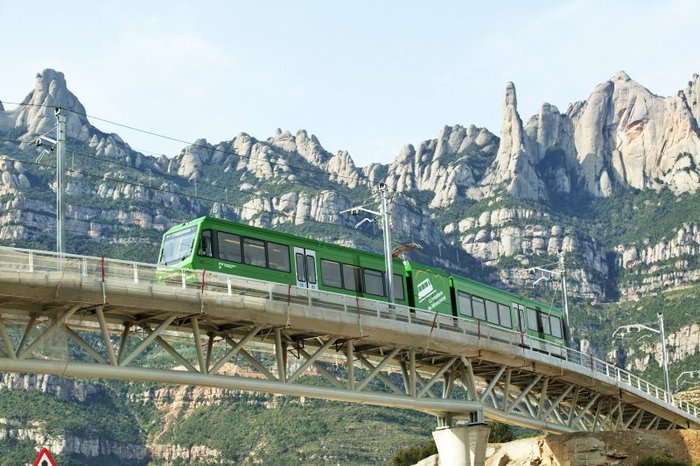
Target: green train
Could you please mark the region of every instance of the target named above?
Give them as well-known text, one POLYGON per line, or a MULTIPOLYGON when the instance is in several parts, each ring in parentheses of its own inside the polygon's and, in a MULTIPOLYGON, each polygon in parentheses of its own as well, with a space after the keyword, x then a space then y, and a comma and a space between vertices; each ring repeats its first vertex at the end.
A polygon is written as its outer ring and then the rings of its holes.
MULTIPOLYGON (((386 301, 385 263, 384 256, 271 230, 205 216, 171 228, 164 234, 158 263, 163 266, 211 271, 371 299, 386 301)), ((452 275, 435 268, 393 259, 395 303, 417 309, 480 321, 490 325, 508 328, 562 346, 566 345, 566 331, 560 310, 463 277, 452 275)))

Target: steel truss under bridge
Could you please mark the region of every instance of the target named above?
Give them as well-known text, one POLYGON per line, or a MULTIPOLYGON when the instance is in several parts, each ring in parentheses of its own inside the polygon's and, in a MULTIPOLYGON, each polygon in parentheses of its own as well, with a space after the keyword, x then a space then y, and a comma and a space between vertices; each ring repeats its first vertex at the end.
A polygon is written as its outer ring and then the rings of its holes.
POLYGON ((0 247, 0 370, 87 378, 91 377, 208 386, 412 409, 437 416, 441 425, 488 419, 553 432, 623 429, 700 428, 700 409, 623 370, 585 354, 507 330, 399 306, 330 293, 200 271, 171 269, 165 274, 154 265, 0 247), (169 355, 171 369, 155 368, 148 355, 156 351, 169 355), (252 368, 244 374, 231 374, 231 362, 252 368))

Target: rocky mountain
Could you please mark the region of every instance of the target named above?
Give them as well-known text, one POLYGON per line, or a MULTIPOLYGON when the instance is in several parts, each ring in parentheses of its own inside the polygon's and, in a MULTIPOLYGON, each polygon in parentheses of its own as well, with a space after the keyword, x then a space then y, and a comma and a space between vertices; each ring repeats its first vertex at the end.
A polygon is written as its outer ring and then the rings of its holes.
POLYGON ((501 133, 501 143, 495 162, 484 177, 472 191, 472 196, 494 196, 500 188, 516 198, 546 201, 558 193, 570 193, 576 189, 596 196, 610 197, 616 189, 630 187, 642 190, 667 188, 677 194, 697 191, 700 184, 697 166, 700 143, 697 96, 700 91, 700 76, 694 75, 687 88, 672 97, 658 97, 623 73, 619 72, 608 81, 597 86, 587 101, 572 103, 564 114, 550 104, 543 104, 539 112, 524 125, 518 114, 515 86, 508 82, 503 106, 504 118, 501 133))
MULTIPOLYGON (((374 222, 354 228, 362 217, 339 213, 359 204, 375 206, 380 181, 389 187, 392 231, 396 243, 418 242, 423 248, 409 252, 408 257, 559 304, 558 282, 535 282, 523 269, 535 266, 553 268, 560 250, 567 257, 568 291, 574 305, 575 334, 585 349, 602 357, 609 353, 628 367, 658 375, 658 349, 650 342, 611 353, 607 320, 615 323, 618 313, 631 320, 659 305, 673 313, 672 297, 661 303, 653 299, 700 284, 700 76, 696 75, 675 96, 657 96, 621 71, 596 87, 587 100, 570 104, 564 113, 546 102, 529 120, 518 114, 516 85, 506 84, 500 135, 472 125, 444 126, 436 138, 403 146, 391 163, 357 167, 347 151, 327 152, 317 137, 302 129, 295 133, 280 130, 264 140, 242 132, 227 141, 213 143, 201 138, 172 155, 155 157, 136 152, 119 136, 95 128, 78 98, 68 88, 64 74, 50 69, 37 74, 33 89, 16 109, 6 109, 0 102, 0 244, 53 249, 54 245, 55 211, 54 157, 50 145, 35 146, 35 140, 55 127, 54 107, 61 107, 67 118, 67 235, 69 252, 154 261, 162 233, 172 225, 206 214, 316 237, 366 249, 381 250, 381 228, 374 222)), ((700 321, 696 306, 690 321, 669 319, 668 343, 676 365, 698 360, 700 345, 693 322, 700 321)), ((689 298, 682 312, 696 302, 689 298)))
POLYGON ((572 103, 564 114, 548 103, 524 124, 518 112, 514 83, 506 84, 500 139, 484 128, 457 125, 444 127, 436 139, 405 145, 391 163, 357 167, 347 152, 328 153, 317 138, 306 131, 279 131, 264 141, 244 133, 215 144, 199 139, 171 158, 147 156, 131 149, 118 135, 104 133, 92 125, 77 97, 69 90, 63 73, 48 69, 37 75, 33 90, 15 110, 0 110, 0 242, 52 245, 45 225, 54 225, 52 154, 32 143, 55 125, 54 107, 59 106, 66 112, 69 147, 67 228, 69 238, 86 253, 98 247, 79 238, 100 239, 100 247, 131 247, 144 260, 153 260, 160 234, 171 225, 205 213, 268 227, 277 227, 371 249, 380 248, 379 228, 371 224, 356 232, 358 218, 338 212, 377 198, 376 185, 384 181, 390 189, 393 236, 397 242, 417 242, 424 247, 412 257, 507 287, 520 288, 528 284, 520 269, 550 262, 560 249, 568 255, 571 291, 577 297, 599 301, 633 297, 699 282, 697 199, 700 182, 699 76, 695 74, 685 89, 670 97, 656 96, 622 72, 596 87, 588 100, 572 103))

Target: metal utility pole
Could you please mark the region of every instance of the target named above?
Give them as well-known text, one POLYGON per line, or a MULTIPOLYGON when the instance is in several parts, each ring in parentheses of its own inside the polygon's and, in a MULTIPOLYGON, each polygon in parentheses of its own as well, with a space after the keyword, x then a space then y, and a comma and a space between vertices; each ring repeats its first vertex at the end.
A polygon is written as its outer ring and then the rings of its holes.
POLYGON ((559 250, 559 271, 561 282, 562 293, 563 299, 563 306, 565 326, 564 332, 568 347, 571 348, 573 343, 570 336, 570 332, 569 313, 567 292, 566 277, 565 255, 563 250, 559 250))
POLYGON ((662 312, 657 314, 659 325, 659 330, 661 342, 662 354, 662 363, 664 375, 665 387, 666 392, 670 395, 671 393, 668 366, 668 358, 665 339, 665 330, 663 316, 662 312))
MULTIPOLYGON (((391 244, 392 244, 390 225, 390 220, 387 205, 386 195, 387 187, 384 182, 380 182, 379 186, 379 190, 381 198, 381 209, 379 212, 368 209, 363 206, 355 207, 341 211, 339 214, 349 213, 356 214, 362 211, 382 218, 384 246, 384 250, 386 274, 385 282, 387 299, 389 303, 393 304, 395 302, 393 281, 393 261, 391 244)), ((366 218, 354 225, 356 228, 363 223, 371 220, 366 218)))
POLYGON ((393 304, 395 301, 394 297, 393 274, 393 266, 391 240, 390 221, 387 207, 386 196, 386 192, 387 188, 385 183, 381 182, 379 185, 379 189, 381 197, 381 215, 383 220, 384 238, 384 250, 386 269, 387 281, 387 294, 388 302, 393 304))
POLYGON ((668 368, 668 358, 666 346, 664 322, 662 313, 657 314, 659 328, 657 329, 644 324, 631 324, 618 327, 612 334, 613 337, 622 337, 626 332, 634 331, 647 330, 659 334, 662 353, 662 367, 664 376, 665 390, 669 397, 671 395, 670 382, 668 368))
POLYGON ((56 160, 56 240, 56 247, 57 253, 61 255, 65 253, 64 205, 64 162, 66 139, 66 117, 63 113, 61 107, 55 107, 55 113, 57 120, 56 160))
POLYGON ((534 274, 535 272, 539 272, 543 275, 535 281, 533 285, 535 285, 542 280, 548 280, 551 278, 558 276, 561 282, 561 288, 563 304, 564 336, 568 347, 573 349, 573 341, 571 337, 569 318, 568 298, 567 294, 566 273, 566 268, 564 251, 560 250, 558 254, 559 258, 558 266, 556 270, 551 270, 536 266, 526 269, 530 274, 534 274))

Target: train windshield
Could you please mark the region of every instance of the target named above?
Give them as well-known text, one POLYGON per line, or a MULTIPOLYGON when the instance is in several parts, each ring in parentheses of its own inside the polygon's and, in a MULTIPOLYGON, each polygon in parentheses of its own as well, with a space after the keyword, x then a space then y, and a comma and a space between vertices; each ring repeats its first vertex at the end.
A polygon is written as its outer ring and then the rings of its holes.
POLYGON ((167 235, 164 240, 163 245, 163 249, 160 260, 160 265, 170 265, 181 262, 191 256, 197 229, 196 225, 192 227, 173 233, 167 235))

